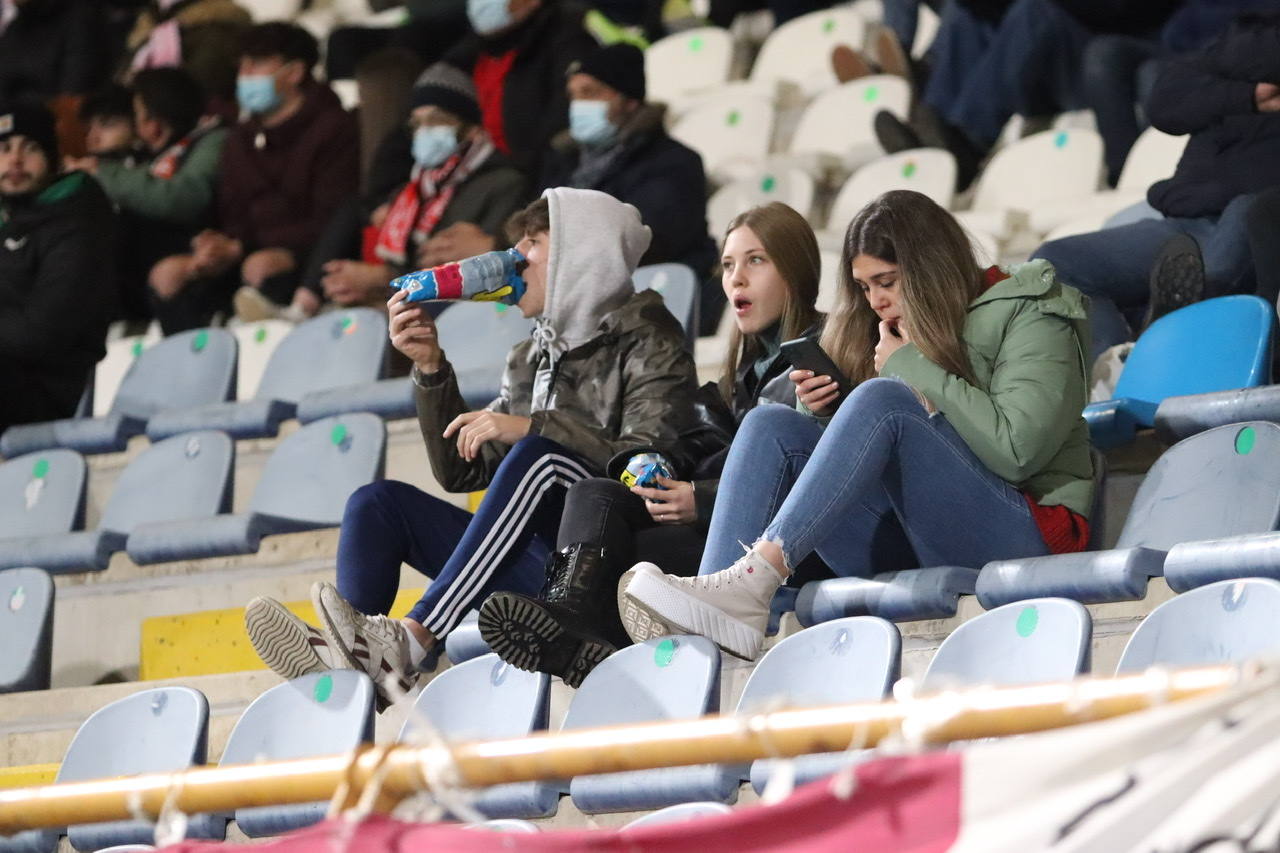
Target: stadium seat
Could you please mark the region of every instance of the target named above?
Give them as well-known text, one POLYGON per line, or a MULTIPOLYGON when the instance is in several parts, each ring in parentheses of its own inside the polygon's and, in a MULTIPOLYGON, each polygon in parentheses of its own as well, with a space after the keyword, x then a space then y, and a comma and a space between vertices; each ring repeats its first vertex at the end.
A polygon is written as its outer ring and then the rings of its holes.
POLYGON ((269 361, 277 346, 297 325, 285 320, 273 319, 230 327, 239 344, 239 353, 236 400, 247 401, 255 397, 269 361))
POLYGON ((1280 647, 1280 635, 1275 628, 1280 622, 1280 581, 1264 578, 1244 578, 1216 582, 1185 592, 1161 604, 1149 613, 1131 635, 1117 666, 1117 674, 1141 671, 1153 666, 1188 667, 1225 663, 1237 663, 1274 654, 1280 647))
POLYGON ((699 27, 672 34, 653 43, 645 52, 646 94, 650 101, 667 102, 689 93, 724 83, 728 80, 733 52, 733 39, 727 31, 716 27, 699 27))
POLYGON ((55 447, 65 447, 92 454, 124 450, 130 437, 143 433, 150 419, 165 411, 203 405, 231 399, 235 388, 237 352, 236 339, 227 330, 214 328, 188 331, 168 337, 141 353, 133 363, 115 395, 108 415, 104 417, 71 419, 10 427, 0 438, 0 453, 8 457, 55 447))
MULTIPOLYGON (((574 696, 563 723, 563 730, 691 718, 718 711, 720 654, 713 643, 703 637, 679 635, 653 639, 617 651, 589 673, 574 696)), ((569 786, 574 805, 587 814, 655 809, 678 803, 703 800, 730 803, 737 799, 739 781, 745 768, 714 765, 702 765, 574 777, 569 786)))
MULTIPOLYGON (((90 715, 80 726, 66 751, 55 782, 59 783, 78 782, 141 774, 181 770, 205 763, 209 707, 203 693, 186 687, 164 687, 146 690, 108 704, 90 715)), ((73 849, 85 853, 120 844, 153 842, 154 828, 150 821, 132 820, 71 826, 66 834, 73 849)), ((0 853, 52 853, 57 849, 62 829, 24 831, 8 838, 0 837, 0 853)))
POLYGON ((619 831, 623 832, 656 825, 676 823, 708 817, 732 813, 732 807, 723 803, 715 802, 690 802, 670 806, 640 817, 624 825, 619 831))
POLYGON ((877 113, 884 109, 906 120, 910 105, 912 88, 906 80, 892 75, 875 75, 848 82, 822 92, 804 110, 786 153, 777 158, 798 166, 816 176, 835 174, 842 176, 871 162, 885 153, 876 138, 873 123, 877 113))
POLYGON ((153 441, 198 429, 220 429, 238 439, 274 435, 282 421, 294 416, 299 402, 306 394, 327 389, 373 382, 381 375, 388 343, 386 317, 380 312, 365 307, 323 314, 296 326, 276 347, 264 370, 255 395, 251 400, 198 406, 175 407, 147 424, 147 435, 153 441))
POLYGON ((1102 140, 1096 132, 1085 130, 1050 130, 1030 135, 996 151, 978 179, 971 210, 956 215, 967 228, 991 234, 1000 241, 1006 240, 1018 226, 1026 224, 1034 211, 1084 199, 1096 193, 1103 174, 1102 140))
POLYGON ((458 625, 445 637, 445 653, 451 663, 455 665, 491 653, 491 649, 480 633, 478 620, 479 614, 476 609, 467 613, 458 625))
POLYGON ((956 615, 959 595, 973 595, 978 573, 978 569, 952 566, 944 566, 878 573, 870 578, 842 577, 807 583, 801 588, 796 605, 796 614, 801 625, 810 626, 847 616, 874 616, 893 621, 908 621, 949 618, 956 615))
MULTIPOLYGON (((494 654, 486 654, 449 668, 427 683, 418 696, 399 736, 401 742, 412 742, 424 719, 449 741, 522 737, 547 728, 550 687, 550 675, 522 671, 507 664, 494 654)), ((557 811, 560 788, 549 782, 523 782, 495 786, 477 793, 470 805, 487 817, 529 818, 550 816, 557 811)))
POLYGON ((1272 531, 1280 527, 1280 425, 1258 422, 1216 428, 1185 439, 1165 452, 1150 469, 1139 488, 1114 549, 992 562, 981 569, 975 591, 984 608, 1048 594, 1090 603, 1143 599, 1149 578, 1166 572, 1166 553, 1178 544, 1272 531))
POLYGON ((0 694, 6 693, 48 689, 50 685, 52 633, 55 595, 53 580, 45 571, 35 568, 15 568, 0 572, 0 651, 0 694))
POLYGON ((688 349, 692 350, 698 332, 701 283, 692 269, 685 265, 676 263, 665 263, 639 267, 634 273, 633 280, 636 291, 651 289, 661 294, 666 307, 680 323, 684 330, 688 349))
POLYGON ((773 170, 766 169, 756 174, 730 182, 715 192, 708 201, 707 216, 709 233, 719 244, 723 239, 729 223, 738 215, 754 207, 776 201, 785 203, 808 219, 813 210, 815 190, 813 178, 800 168, 784 167, 773 170))
POLYGON ((118 339, 107 343, 105 356, 99 361, 94 370, 93 381, 93 396, 92 417, 106 417, 110 412, 113 401, 121 383, 136 359, 149 347, 161 339, 157 336, 141 335, 118 339))
MULTIPOLYGON (((348 496, 357 488, 382 477, 385 458, 386 429, 382 419, 366 412, 320 420, 305 426, 281 441, 267 462, 246 513, 220 514, 226 510, 209 510, 202 513, 185 513, 164 524, 153 524, 129 537, 128 555, 139 564, 230 555, 256 553, 262 536, 339 526, 348 496)), ((183 441, 185 435, 168 441, 183 441)))
MULTIPOLYGON (((782 640, 760 659, 745 686, 737 707, 739 716, 784 709, 880 700, 886 696, 899 675, 901 644, 900 632, 892 623, 879 618, 862 616, 840 619, 805 629, 782 640)), ((831 774, 849 760, 846 752, 835 752, 800 756, 792 760, 797 785, 831 774)), ((776 759, 762 759, 752 763, 748 777, 757 793, 761 792, 776 767, 776 759)))
POLYGON ((822 249, 820 253, 820 269, 819 292, 815 305, 818 310, 825 313, 829 313, 834 310, 838 296, 841 258, 841 252, 837 250, 828 250, 822 249))
POLYGON ((400 376, 379 380, 327 389, 310 393, 299 401, 296 412, 297 419, 304 424, 330 416, 362 412, 370 412, 389 420, 416 417, 416 399, 412 382, 407 376, 400 376))
POLYGON ((1039 598, 1001 606, 961 624, 941 643, 920 683, 920 691, 926 693, 962 686, 1007 686, 1068 681, 1089 669, 1092 632, 1090 613, 1079 602, 1060 598, 1039 598))
POLYGON ((1154 427, 1159 438, 1166 443, 1172 443, 1204 430, 1219 426, 1256 420, 1280 422, 1280 384, 1199 394, 1169 396, 1160 401, 1154 416, 1154 427))
MULTIPOLYGON (((374 741, 374 686, 366 674, 351 669, 305 675, 274 687, 259 695, 243 712, 229 736, 219 766, 240 765, 348 753, 363 744, 374 741)), ((280 834, 315 823, 325 818, 328 801, 236 809, 234 816, 239 830, 251 838, 280 834)), ((204 815, 194 818, 192 837, 223 839, 229 815, 204 815)))
POLYGON ((500 382, 510 348, 530 336, 533 322, 523 317, 519 309, 499 304, 461 302, 449 306, 437 320, 440 344, 450 362, 463 397, 468 405, 478 408, 485 406, 498 396, 500 382))
POLYGON ((812 95, 839 84, 830 61, 832 49, 838 45, 845 45, 861 51, 866 37, 866 24, 860 15, 850 9, 837 7, 796 17, 774 30, 765 41, 750 72, 750 81, 755 84, 789 83, 799 87, 804 94, 812 95))
POLYGON ((167 522, 201 518, 229 510, 234 456, 234 443, 223 433, 209 431, 174 437, 148 448, 122 471, 108 500, 97 529, 0 539, 0 568, 19 566, 38 566, 52 573, 106 570, 112 554, 124 549, 132 535, 157 529, 167 522))
POLYGON ((868 203, 887 191, 901 189, 913 190, 923 193, 945 208, 950 207, 954 197, 956 174, 956 160, 948 150, 936 148, 919 148, 882 156, 858 168, 845 182, 838 192, 832 206, 826 229, 818 233, 820 245, 825 249, 840 250, 845 231, 856 214, 868 203))
POLYGON ((716 94, 699 102, 676 120, 671 129, 671 135, 697 152, 702 158, 707 175, 715 183, 722 184, 739 177, 748 177, 761 169, 770 149, 776 110, 770 99, 749 89, 725 87, 716 94))
POLYGON ((83 526, 87 478, 85 458, 75 451, 63 449, 53 449, 44 452, 28 454, 0 463, 0 541, 18 537, 49 536, 68 533, 83 526))
POLYGON ((1141 334, 1126 362, 1115 390, 1115 399, 1088 405, 1084 411, 1094 445, 1104 450, 1130 442, 1138 429, 1154 427, 1156 410, 1164 398, 1252 387, 1269 383, 1273 329, 1276 323, 1274 308, 1258 296, 1234 295, 1210 299, 1181 308, 1156 320, 1141 334))

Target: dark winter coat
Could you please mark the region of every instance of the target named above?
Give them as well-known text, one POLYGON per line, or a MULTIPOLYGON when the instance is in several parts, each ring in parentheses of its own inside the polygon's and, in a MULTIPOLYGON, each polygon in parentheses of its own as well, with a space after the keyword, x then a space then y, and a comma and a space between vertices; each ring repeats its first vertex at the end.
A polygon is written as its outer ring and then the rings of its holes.
POLYGON ((542 187, 568 186, 599 190, 638 208, 644 222, 652 229, 653 239, 642 261, 644 265, 668 262, 682 263, 692 268, 700 279, 708 275, 717 258, 716 246, 707 232, 706 207, 706 180, 701 155, 667 135, 663 126, 665 107, 654 104, 643 106, 621 130, 616 154, 611 154, 608 167, 592 182, 574 180, 583 151, 565 132, 556 138, 542 181, 542 187))
POLYGON ((102 31, 103 23, 97 0, 28 0, 0 38, 0 102, 19 100, 43 101, 62 94, 84 94, 97 88, 105 82, 107 57, 102 31))
POLYGON ((264 248, 285 248, 304 259, 340 204, 356 194, 359 180, 358 137, 355 122, 328 87, 311 83, 301 110, 277 127, 265 128, 253 117, 232 129, 223 151, 218 192, 221 230, 243 242, 246 252, 264 248))
POLYGON ((105 334, 118 302, 113 272, 114 220, 111 203, 98 184, 84 173, 76 172, 61 178, 28 203, 0 205, 0 432, 9 425, 72 417, 92 366, 105 354, 105 334))
POLYGON ((1235 196, 1257 192, 1280 184, 1280 113, 1258 113, 1255 103, 1255 85, 1260 81, 1280 82, 1280 18, 1267 22, 1239 22, 1200 52, 1171 62, 1159 76, 1146 107, 1153 126, 1173 135, 1191 134, 1173 177, 1153 184, 1148 193, 1148 203, 1169 217, 1201 217, 1218 215, 1235 196))

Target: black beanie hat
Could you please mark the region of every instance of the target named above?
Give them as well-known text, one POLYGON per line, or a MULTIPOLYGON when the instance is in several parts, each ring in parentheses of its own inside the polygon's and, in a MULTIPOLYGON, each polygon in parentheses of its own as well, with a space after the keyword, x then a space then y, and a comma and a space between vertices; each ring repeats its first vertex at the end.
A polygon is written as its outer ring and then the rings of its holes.
POLYGON ((49 160, 51 168, 57 169, 59 161, 59 147, 56 132, 54 115, 43 106, 31 104, 18 104, 16 105, 0 105, 0 142, 7 140, 10 136, 19 135, 30 139, 40 146, 49 160))
POLYGON ((587 74, 629 98, 644 101, 646 93, 644 54, 640 48, 628 43, 617 43, 598 48, 568 67, 567 76, 577 73, 587 74))
POLYGON ((425 70, 414 83, 410 99, 410 107, 436 106, 447 111, 470 124, 480 124, 481 115, 476 91, 471 77, 458 69, 446 63, 436 63, 425 70))

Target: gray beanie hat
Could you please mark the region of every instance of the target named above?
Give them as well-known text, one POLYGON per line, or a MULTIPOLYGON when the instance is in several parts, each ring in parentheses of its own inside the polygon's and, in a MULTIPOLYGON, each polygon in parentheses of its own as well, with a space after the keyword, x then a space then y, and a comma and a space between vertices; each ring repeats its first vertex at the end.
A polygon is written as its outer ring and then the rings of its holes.
POLYGON ((480 123, 481 117, 476 90, 470 76, 453 66, 445 63, 436 63, 425 70, 415 82, 410 99, 411 108, 426 106, 437 106, 472 124, 480 123))

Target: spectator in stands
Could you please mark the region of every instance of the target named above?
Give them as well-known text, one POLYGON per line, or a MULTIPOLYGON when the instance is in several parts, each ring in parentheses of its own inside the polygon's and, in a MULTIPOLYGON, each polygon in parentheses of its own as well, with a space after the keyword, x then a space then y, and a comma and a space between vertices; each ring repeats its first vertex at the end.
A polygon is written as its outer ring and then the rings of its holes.
POLYGON ((237 70, 241 55, 241 40, 253 21, 248 12, 232 0, 148 0, 127 40, 130 67, 134 70, 162 67, 182 67, 194 77, 216 110, 227 113, 229 119, 234 117, 237 70))
MULTIPOLYGON (((1257 282, 1256 293, 1270 304, 1276 304, 1280 298, 1280 187, 1273 188, 1257 196, 1246 218, 1246 224, 1257 282)), ((1276 352, 1280 357, 1280 347, 1276 352)))
MULTIPOLYGON (((503 225, 526 197, 525 179, 495 147, 480 122, 479 108, 471 79, 452 66, 440 62, 423 73, 414 87, 409 125, 381 147, 375 171, 398 166, 395 190, 380 193, 371 212, 365 214, 358 199, 342 205, 312 252, 301 287, 296 290, 286 315, 294 320, 313 315, 326 299, 338 305, 382 304, 387 299, 389 280, 406 272, 473 256, 505 245, 503 225), (413 162, 405 184, 405 170, 398 153, 403 146, 411 149, 413 162)), ((257 314, 242 319, 260 319, 257 314)))
POLYGON ((182 68, 159 68, 140 71, 133 80, 134 124, 146 154, 130 161, 92 157, 72 161, 70 165, 94 175, 120 211, 122 244, 118 259, 124 314, 131 318, 151 317, 147 283, 153 267, 163 259, 185 250, 197 233, 211 224, 218 169, 227 132, 217 117, 201 118, 205 95, 196 80, 182 68))
POLYGON ((567 100, 563 85, 565 73, 570 64, 588 54, 597 44, 583 27, 584 8, 573 0, 468 0, 467 13, 475 33, 444 55, 444 61, 472 75, 478 94, 483 124, 498 149, 535 185, 544 170, 543 161, 551 139, 566 127, 568 116, 567 100))
POLYGON ((106 48, 101 39, 100 15, 95 0, 3 0, 0 4, 0 101, 11 103, 17 100, 49 101, 58 96, 83 95, 101 85, 105 77, 106 48))
POLYGON ((568 186, 600 190, 636 207, 653 231, 653 240, 641 264, 672 262, 688 265, 701 278, 708 275, 715 261, 715 245, 706 231, 706 180, 700 155, 669 136, 664 128, 665 106, 646 102, 644 53, 631 44, 616 44, 595 49, 568 68, 569 128, 554 139, 542 186, 568 186))
POLYGON ((468 412, 429 315, 397 294, 389 302, 392 343, 413 361, 419 419, 435 476, 451 492, 488 489, 475 516, 403 483, 384 481, 357 489, 347 503, 338 550, 338 587, 317 583, 312 598, 326 631, 322 637, 270 599, 255 599, 246 610, 247 630, 261 658, 285 678, 342 665, 369 672, 384 703, 416 681, 416 668, 468 611, 497 589, 535 593, 544 579, 543 562, 552 550, 566 489, 577 481, 602 474, 612 456, 645 446, 672 446, 693 421, 694 368, 679 325, 652 291, 635 292, 631 276, 650 238, 635 209, 597 191, 552 189, 516 217, 522 237, 516 247, 528 260, 521 312, 538 319, 533 337, 511 349, 500 396, 484 410, 468 412), (366 614, 386 614, 399 586, 401 564, 407 562, 434 580, 403 622, 366 614))
POLYGON ((956 0, 944 6, 940 28, 931 49, 932 69, 914 120, 909 125, 885 110, 876 116, 875 128, 883 148, 892 153, 924 145, 947 147, 957 158, 957 185, 966 187, 976 175, 980 164, 1012 115, 1042 116, 1085 106, 1081 57, 1090 38, 1099 33, 1149 34, 1171 13, 1175 0, 1117 0, 1107 3, 1078 0, 956 0))
POLYGON ((241 106, 249 116, 229 133, 223 152, 217 191, 221 228, 202 231, 191 242, 192 253, 167 257, 152 270, 149 283, 158 298, 157 313, 167 334, 207 324, 216 312, 226 309, 230 294, 242 285, 236 300, 289 302, 300 278, 302 262, 339 205, 355 193, 358 180, 358 156, 355 125, 331 90, 313 79, 311 70, 317 61, 317 43, 309 33, 293 24, 267 23, 253 27, 245 36, 237 90, 241 106))
POLYGON ((659 478, 660 488, 628 487, 615 477, 587 479, 570 487, 559 527, 558 548, 541 597, 503 591, 489 596, 480 609, 480 628, 491 649, 516 667, 552 673, 575 687, 594 665, 628 642, 617 613, 616 588, 619 577, 639 559, 654 560, 680 576, 696 574, 729 442, 745 414, 762 402, 795 405, 795 390, 787 375, 789 364, 778 348, 783 341, 816 336, 819 315, 815 307, 821 264, 816 239, 806 220, 792 208, 777 202, 738 215, 727 228, 722 259, 722 286, 735 311, 735 327, 720 380, 701 389, 698 402, 704 425, 682 441, 679 467, 689 479, 659 478))
POLYGON ((424 66, 439 60, 444 53, 471 32, 467 14, 468 0, 406 0, 402 4, 397 0, 369 0, 369 8, 378 13, 401 4, 409 16, 401 26, 340 26, 330 33, 325 54, 326 78, 332 80, 352 78, 363 60, 384 49, 412 51, 424 66))
POLYGON ((1242 19, 1198 53, 1170 62, 1156 82, 1147 106, 1153 126, 1174 135, 1191 134, 1173 177, 1151 185, 1147 201, 1162 217, 1045 243, 1034 255, 1052 262, 1060 277, 1089 296, 1094 355, 1129 339, 1152 301, 1168 310, 1202 295, 1186 290, 1187 264, 1159 264, 1159 275, 1152 275, 1166 243, 1179 235, 1190 235, 1199 245, 1204 261, 1204 297, 1251 291, 1253 267, 1244 222, 1254 193, 1280 184, 1280 17, 1242 19))
POLYGON ((88 156, 124 160, 135 154, 138 141, 134 131, 133 95, 127 88, 113 84, 85 98, 79 109, 79 121, 86 128, 85 151, 88 156))
POLYGON ((1085 304, 1079 292, 1059 282, 1046 262, 981 270, 965 234, 948 212, 920 193, 892 190, 857 214, 845 234, 837 305, 823 334, 823 347, 854 384, 835 411, 842 389, 828 377, 794 372, 800 410, 763 405, 747 415, 729 453, 698 578, 667 577, 652 563, 640 563, 619 584, 623 624, 636 642, 666 633, 702 633, 735 655, 750 659, 759 654, 772 598, 778 586, 815 550, 838 576, 934 565, 981 566, 993 560, 1082 550, 1086 546, 1093 485, 1088 431, 1080 413, 1087 400, 1085 304), (754 543, 743 556, 738 543, 754 543))
POLYGON ((114 221, 110 203, 96 182, 83 173, 58 174, 59 154, 53 116, 42 106, 0 106, 0 433, 10 426, 73 416, 91 370, 105 352, 105 330, 116 306, 112 269, 114 221))

